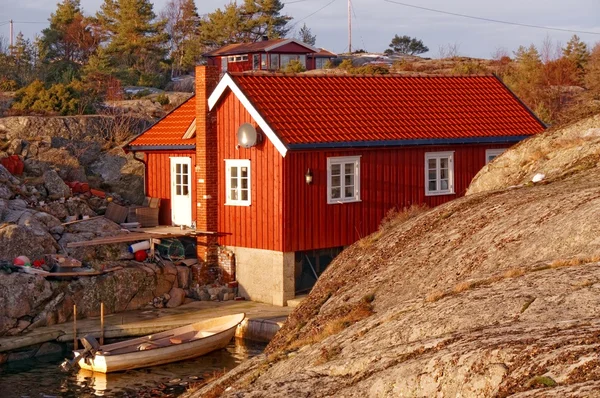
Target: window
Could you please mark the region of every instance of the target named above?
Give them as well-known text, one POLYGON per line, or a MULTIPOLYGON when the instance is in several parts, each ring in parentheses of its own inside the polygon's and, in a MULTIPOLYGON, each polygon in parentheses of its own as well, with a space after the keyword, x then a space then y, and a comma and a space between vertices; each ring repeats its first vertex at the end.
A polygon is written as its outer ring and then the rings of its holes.
POLYGON ((280 68, 283 69, 288 65, 290 61, 295 60, 299 61, 305 69, 306 67, 306 55, 290 54, 281 54, 280 57, 280 68))
POLYGON ((247 54, 245 55, 240 55, 228 56, 228 62, 241 62, 246 61, 248 60, 248 56, 247 54))
POLYGON ((485 157, 486 155, 486 164, 490 163, 492 161, 497 157, 503 153, 506 149, 507 148, 503 148, 499 149, 487 149, 486 152, 485 157))
POLYGON ((344 203, 349 202, 355 202, 360 201, 360 156, 353 156, 351 157, 340 157, 328 158, 327 171, 327 198, 328 204, 344 203))
POLYGON ((260 55, 258 54, 254 54, 253 57, 253 69, 256 70, 260 69, 260 55))
POLYGON ((250 160, 244 159, 240 160, 225 160, 226 166, 226 199, 225 204, 228 205, 249 206, 251 203, 251 192, 250 187, 251 185, 250 160))
POLYGON ((279 69, 279 54, 271 54, 270 57, 270 68, 271 70, 275 70, 279 69))
POLYGON ((261 69, 267 69, 268 65, 268 61, 267 54, 261 54, 261 69))
POLYGON ((318 57, 320 58, 315 58, 315 68, 318 69, 325 69, 326 64, 330 61, 329 60, 328 58, 324 58, 318 57))
POLYGON ((454 194, 453 175, 453 158, 454 152, 431 152, 425 154, 425 181, 426 187, 425 192, 426 196, 454 194))

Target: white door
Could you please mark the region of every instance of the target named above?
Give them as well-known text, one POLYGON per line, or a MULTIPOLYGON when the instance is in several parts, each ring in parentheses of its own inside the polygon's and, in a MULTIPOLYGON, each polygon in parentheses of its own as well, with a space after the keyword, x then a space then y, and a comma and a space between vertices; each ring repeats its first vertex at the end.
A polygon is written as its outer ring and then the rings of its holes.
POLYGON ((173 225, 182 225, 191 226, 192 222, 192 194, 191 183, 192 179, 191 172, 191 158, 187 157, 170 157, 171 173, 171 207, 172 221, 173 225))

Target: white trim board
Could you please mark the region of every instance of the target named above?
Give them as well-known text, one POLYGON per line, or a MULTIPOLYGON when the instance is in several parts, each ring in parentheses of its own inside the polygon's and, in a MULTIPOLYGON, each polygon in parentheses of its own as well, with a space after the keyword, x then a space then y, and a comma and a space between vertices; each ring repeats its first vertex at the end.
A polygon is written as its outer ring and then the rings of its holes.
POLYGON ((281 42, 277 43, 265 48, 263 51, 268 52, 290 43, 294 43, 300 46, 304 47, 313 51, 318 54, 319 50, 318 49, 305 43, 295 39, 288 39, 281 42))
POLYGON ((285 157, 288 150, 287 148, 260 114, 236 84, 230 75, 226 73, 222 78, 213 92, 208 99, 209 110, 212 110, 227 88, 231 89, 231 90, 263 131, 282 156, 285 157))

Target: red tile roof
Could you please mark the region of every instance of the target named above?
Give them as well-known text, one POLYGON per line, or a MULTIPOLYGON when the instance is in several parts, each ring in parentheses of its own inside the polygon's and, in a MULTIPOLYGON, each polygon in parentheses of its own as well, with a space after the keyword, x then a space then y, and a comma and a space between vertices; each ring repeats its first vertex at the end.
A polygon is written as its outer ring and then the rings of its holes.
POLYGON ((283 45, 289 42, 293 42, 299 45, 306 46, 308 54, 314 52, 311 47, 296 40, 290 39, 272 39, 249 43, 236 43, 225 46, 204 54, 205 57, 228 55, 242 54, 265 51, 271 47, 279 44, 283 45))
POLYGON ((344 142, 386 141, 424 139, 443 139, 531 135, 543 131, 545 126, 494 76, 451 77, 327 76, 257 75, 231 75, 235 82, 272 129, 285 144, 302 144, 344 142))
POLYGON ((195 96, 193 96, 176 108, 143 133, 137 137, 128 144, 129 147, 168 146, 188 146, 192 149, 195 145, 195 138, 187 139, 182 138, 189 126, 196 117, 196 105, 195 96))

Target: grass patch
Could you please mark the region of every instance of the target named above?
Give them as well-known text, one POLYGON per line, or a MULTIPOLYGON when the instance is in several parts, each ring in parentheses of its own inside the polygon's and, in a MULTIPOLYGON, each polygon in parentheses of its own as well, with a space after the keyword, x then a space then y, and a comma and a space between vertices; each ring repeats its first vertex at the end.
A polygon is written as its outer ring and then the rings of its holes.
POLYGON ((527 382, 527 386, 528 388, 549 387, 554 387, 558 384, 551 377, 547 376, 536 376, 531 379, 527 382))
POLYGON ((389 210, 381 221, 379 226, 379 230, 382 231, 394 226, 400 224, 425 212, 429 210, 429 207, 425 204, 421 204, 419 205, 412 205, 409 207, 405 207, 400 211, 395 207, 389 210))
POLYGON ((537 299, 534 297, 532 297, 528 299, 523 305, 520 312, 523 313, 528 309, 528 307, 537 299))
POLYGON ((286 350, 291 351, 297 350, 306 345, 313 345, 322 341, 328 337, 339 333, 351 325, 364 319, 374 314, 372 304, 367 300, 372 295, 368 295, 353 305, 349 305, 343 314, 328 320, 316 333, 293 340, 286 348, 286 350))
POLYGON ((504 272, 502 276, 506 279, 511 278, 519 277, 525 275, 526 271, 522 268, 512 268, 504 272))
POLYGON ((341 352, 341 347, 337 345, 333 345, 335 346, 327 347, 322 347, 321 350, 319 357, 317 359, 314 364, 316 366, 321 365, 330 361, 336 358, 341 352))

